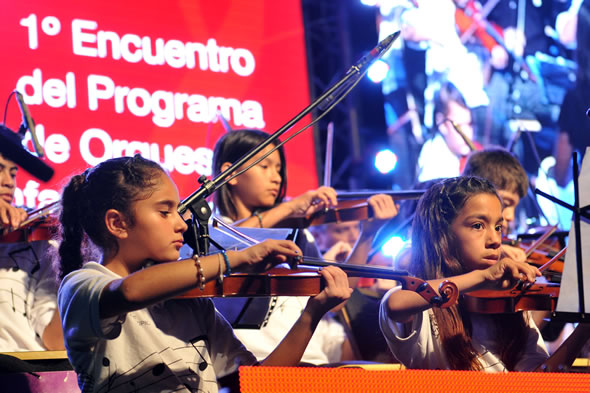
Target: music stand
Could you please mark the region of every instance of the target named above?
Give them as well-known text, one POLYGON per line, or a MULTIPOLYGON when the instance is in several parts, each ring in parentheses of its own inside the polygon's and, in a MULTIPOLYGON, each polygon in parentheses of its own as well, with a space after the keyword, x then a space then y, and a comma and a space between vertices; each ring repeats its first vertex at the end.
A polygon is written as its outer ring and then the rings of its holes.
POLYGON ((536 193, 572 211, 573 215, 568 240, 568 249, 566 253, 559 298, 553 316, 557 319, 570 322, 578 322, 586 320, 590 315, 588 308, 590 307, 590 274, 584 274, 584 270, 590 273, 590 241, 582 242, 582 238, 590 240, 590 147, 587 147, 581 170, 578 175, 577 153, 574 152, 573 157, 574 205, 570 205, 537 189, 536 193), (580 184, 584 185, 580 193, 580 184))

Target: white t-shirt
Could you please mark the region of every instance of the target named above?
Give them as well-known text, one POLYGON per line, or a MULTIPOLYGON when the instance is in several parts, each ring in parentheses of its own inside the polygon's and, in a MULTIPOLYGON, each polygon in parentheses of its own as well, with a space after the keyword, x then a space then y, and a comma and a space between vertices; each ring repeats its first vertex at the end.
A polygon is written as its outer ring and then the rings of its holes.
MULTIPOLYGON (((266 323, 259 329, 234 329, 234 333, 247 348, 261 361, 267 357, 279 344, 299 318, 307 303, 309 297, 298 297, 280 296, 271 298, 266 323)), ((341 361, 342 346, 347 337, 343 327, 330 312, 322 317, 309 342, 302 357, 301 362, 319 365, 341 361)), ((320 256, 312 234, 307 229, 303 232, 304 237, 298 244, 306 256, 310 255, 313 250, 320 256)), ((232 224, 232 220, 225 216, 219 216, 225 223, 232 224)))
MULTIPOLYGON (((300 316, 306 305, 309 297, 294 297, 281 296, 271 299, 267 324, 259 329, 234 329, 235 334, 260 361, 266 358, 279 344, 300 316)), ((343 326, 328 313, 320 321, 304 353, 301 362, 319 365, 340 362, 342 353, 342 345, 346 338, 343 326)))
POLYGON ((78 382, 83 392, 176 392, 201 391, 214 392, 218 391, 217 378, 233 372, 241 365, 254 365, 256 360, 232 333, 231 327, 215 309, 210 299, 170 300, 113 318, 101 320, 99 316, 99 301, 103 288, 110 282, 120 277, 100 264, 92 262, 66 276, 59 289, 58 297, 68 356, 78 376, 78 382))
POLYGON ((0 351, 6 352, 29 351, 40 351, 45 349, 41 338, 46 327, 51 320, 57 307, 57 284, 56 275, 52 268, 51 262, 47 256, 47 251, 50 246, 48 241, 35 241, 30 243, 22 242, 0 244, 0 351))
POLYGON ((420 152, 418 160, 418 181, 422 182, 435 179, 442 178, 456 177, 460 175, 460 160, 449 148, 441 134, 437 132, 435 136, 424 143, 420 152))
MULTIPOLYGON (((450 369, 442 344, 439 339, 433 313, 430 309, 414 315, 410 333, 406 337, 400 325, 387 317, 387 302, 392 293, 402 288, 396 286, 384 296, 381 303, 379 319, 381 329, 390 348, 395 357, 405 366, 412 369, 450 369)), ((486 372, 498 372, 507 371, 504 365, 497 354, 497 348, 489 329, 490 323, 489 317, 482 314, 471 314, 473 336, 472 341, 474 348, 479 355, 479 360, 486 372)), ((521 359, 515 366, 515 371, 532 371, 549 357, 540 333, 533 321, 529 317, 529 331, 524 353, 521 359)))

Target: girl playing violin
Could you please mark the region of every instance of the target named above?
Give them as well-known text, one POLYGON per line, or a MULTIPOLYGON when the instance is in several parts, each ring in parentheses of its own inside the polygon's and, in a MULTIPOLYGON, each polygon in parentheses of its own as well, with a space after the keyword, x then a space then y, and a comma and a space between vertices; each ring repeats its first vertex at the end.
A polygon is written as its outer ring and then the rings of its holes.
MULTIPOLYGON (((238 226, 271 228, 287 218, 306 217, 328 208, 337 207, 337 193, 332 187, 320 187, 284 202, 287 184, 286 164, 284 150, 280 148, 258 164, 220 188, 214 197, 214 203, 218 213, 238 226)), ((269 134, 256 130, 237 130, 226 134, 216 143, 213 160, 213 171, 214 176, 227 169, 234 162, 267 138, 269 134)), ((355 246, 350 255, 348 263, 364 264, 376 232, 383 224, 397 214, 397 207, 392 198, 386 195, 376 195, 367 200, 373 211, 374 218, 363 223, 362 229, 355 246)), ((274 147, 270 145, 251 160, 252 163, 274 147)))
MULTIPOLYGON (((231 327, 216 311, 210 299, 181 300, 172 298, 192 288, 204 288, 205 283, 228 273, 254 267, 264 269, 302 254, 299 248, 290 241, 266 241, 241 251, 228 251, 226 255, 206 256, 177 261, 187 226, 178 213, 179 197, 174 183, 159 165, 136 155, 108 160, 72 178, 64 190, 62 198, 63 209, 60 217, 62 240, 59 250, 62 282, 58 297, 68 356, 78 375, 79 384, 83 392, 174 391, 218 391, 217 378, 235 372, 239 366, 257 364, 256 360, 233 335, 231 327), (83 262, 88 238, 102 253, 100 262, 83 262)), ((297 365, 318 322, 324 313, 350 296, 346 274, 334 267, 320 271, 327 284, 325 290, 309 301, 300 317, 284 339, 261 364, 288 366, 297 365)))
MULTIPOLYGON (((518 282, 532 283, 540 274, 536 268, 524 263, 506 258, 501 254, 502 203, 492 184, 486 180, 475 177, 460 177, 447 179, 429 188, 418 203, 412 230, 412 254, 409 271, 436 288, 445 279, 452 280, 463 293, 479 289, 498 289, 514 287, 518 282)), ((397 287, 389 291, 381 301, 380 324, 392 353, 406 366, 412 368, 498 371, 517 370, 533 370, 545 361, 548 355, 538 329, 526 313, 518 313, 509 315, 487 316, 467 312, 459 299, 459 304, 446 309, 434 309, 417 294, 397 287)))
MULTIPOLYGON (((284 219, 296 217, 304 217, 327 208, 335 207, 338 203, 335 190, 329 187, 322 187, 305 193, 288 201, 284 201, 287 186, 286 165, 283 149, 279 148, 251 169, 230 181, 215 194, 215 206, 218 213, 239 226, 254 227, 272 227, 284 219)), ((269 312, 265 324, 260 330, 246 329, 235 329, 238 336, 258 358, 263 358, 276 344, 288 326, 297 318, 308 298, 302 297, 278 297, 270 300, 269 312)), ((348 254, 347 263, 365 264, 375 232, 388 220, 397 214, 397 209, 391 197, 384 195, 374 195, 368 202, 374 213, 374 220, 362 222, 362 229, 353 242, 352 252, 336 242, 326 255, 336 255, 343 251, 348 254)), ((331 363, 342 360, 349 360, 352 355, 349 349, 342 326, 331 318, 327 317, 322 320, 303 357, 303 362, 317 364, 331 363)), ((214 150, 213 165, 214 175, 225 170, 246 153, 264 141, 269 136, 265 132, 254 130, 238 130, 227 133, 217 142, 214 150)), ((296 240, 306 256, 320 256, 311 236, 310 232, 296 240)), ((267 153, 274 146, 270 145, 245 165, 247 165, 267 153)))

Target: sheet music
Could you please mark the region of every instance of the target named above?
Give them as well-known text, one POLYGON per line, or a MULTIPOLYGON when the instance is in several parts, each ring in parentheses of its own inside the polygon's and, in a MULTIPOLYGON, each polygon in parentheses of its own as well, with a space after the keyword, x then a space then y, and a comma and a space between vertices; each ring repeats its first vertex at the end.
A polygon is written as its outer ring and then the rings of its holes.
MULTIPOLYGON (((584 300, 585 310, 580 310, 580 305, 578 291, 578 268, 576 260, 576 247, 575 228, 574 221, 572 221, 568 238, 568 248, 566 254, 560 289, 560 293, 557 304, 556 312, 571 312, 575 313, 582 312, 586 313, 590 312, 590 222, 582 216, 580 225, 581 227, 581 233, 583 272, 584 300)), ((578 182, 579 186, 580 200, 580 207, 584 207, 590 205, 590 147, 588 147, 584 156, 578 182)))

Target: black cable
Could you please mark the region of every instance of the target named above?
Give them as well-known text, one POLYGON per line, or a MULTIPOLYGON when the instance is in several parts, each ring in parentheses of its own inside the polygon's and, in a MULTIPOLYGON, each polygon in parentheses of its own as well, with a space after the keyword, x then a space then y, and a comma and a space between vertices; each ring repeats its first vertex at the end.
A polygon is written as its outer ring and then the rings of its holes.
POLYGON ((6 123, 7 113, 8 107, 10 100, 14 94, 15 94, 16 90, 13 90, 9 95, 5 105, 5 109, 3 118, 3 122, 2 125, 5 125, 6 123))

